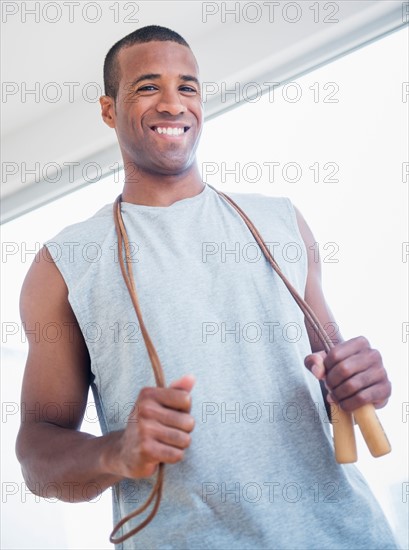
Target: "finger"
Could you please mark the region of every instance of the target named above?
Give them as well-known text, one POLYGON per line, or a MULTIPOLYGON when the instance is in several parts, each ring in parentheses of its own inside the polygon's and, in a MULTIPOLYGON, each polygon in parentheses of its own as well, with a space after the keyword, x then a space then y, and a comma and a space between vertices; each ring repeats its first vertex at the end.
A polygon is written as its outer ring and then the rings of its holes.
POLYGON ((149 387, 147 388, 143 388, 140 393, 137 401, 138 409, 147 402, 156 402, 165 407, 186 412, 190 412, 191 406, 191 397, 189 392, 183 389, 163 388, 153 388, 149 387))
POLYGON ((373 373, 374 381, 377 381, 379 377, 379 370, 384 376, 384 369, 379 366, 379 351, 368 349, 354 355, 347 357, 336 364, 327 372, 326 379, 326 383, 331 391, 347 380, 356 375, 369 369, 369 373, 373 373))
POLYGON ((193 430, 195 423, 193 418, 190 414, 164 406, 153 399, 146 399, 138 403, 136 413, 129 422, 139 422, 145 420, 154 420, 166 426, 182 430, 189 433, 193 430))
POLYGON ((344 381, 335 388, 331 388, 331 393, 337 402, 342 403, 342 401, 348 399, 365 390, 383 382, 383 373, 377 369, 367 369, 366 371, 360 372, 344 381))
POLYGON ((178 429, 190 433, 193 429, 195 424, 194 419, 190 414, 164 407, 154 402, 149 402, 142 404, 139 417, 141 418, 154 419, 165 426, 178 429))
POLYGON ((196 381, 194 376, 190 374, 188 374, 177 380, 173 382, 169 385, 170 388, 179 389, 186 390, 184 391, 190 392, 195 384, 196 381))
POLYGON ((189 433, 193 431, 195 424, 194 418, 190 414, 178 411, 174 411, 170 409, 163 408, 158 411, 157 418, 158 421, 165 426, 173 428, 189 433))
POLYGON ((305 357, 304 364, 312 373, 317 379, 321 380, 325 378, 326 371, 325 370, 324 359, 326 355, 325 351, 315 353, 311 354, 305 357))
POLYGON ((324 364, 328 373, 335 365, 343 361, 349 357, 362 352, 371 348, 367 339, 361 336, 352 339, 345 342, 340 343, 335 346, 329 351, 324 360, 324 364))
POLYGON ((352 412, 357 409, 369 403, 377 404, 378 403, 384 403, 387 401, 389 393, 389 385, 388 381, 384 381, 379 384, 374 385, 364 389, 356 394, 348 398, 341 401, 340 405, 342 409, 348 412, 352 412))
POLYGON ((141 458, 144 462, 148 463, 176 463, 180 461, 184 458, 184 450, 164 444, 151 438, 150 440, 146 441, 141 444, 140 453, 141 458))
POLYGON ((165 426, 157 422, 151 422, 143 428, 146 435, 148 433, 150 437, 163 444, 180 449, 185 449, 189 447, 191 442, 191 437, 187 432, 165 426))

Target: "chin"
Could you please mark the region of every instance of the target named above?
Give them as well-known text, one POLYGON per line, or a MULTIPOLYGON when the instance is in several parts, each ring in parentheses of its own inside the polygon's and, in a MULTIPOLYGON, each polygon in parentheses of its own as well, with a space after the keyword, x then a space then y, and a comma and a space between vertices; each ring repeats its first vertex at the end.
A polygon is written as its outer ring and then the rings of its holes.
POLYGON ((173 167, 164 167, 158 168, 158 170, 154 173, 158 173, 164 176, 175 177, 180 176, 188 172, 191 166, 185 167, 187 166, 181 167, 177 166, 173 167))
POLYGON ((179 160, 170 161, 166 163, 159 164, 155 167, 153 171, 164 175, 173 176, 181 175, 187 172, 193 167, 194 163, 190 158, 188 162, 184 158, 183 161, 179 160))

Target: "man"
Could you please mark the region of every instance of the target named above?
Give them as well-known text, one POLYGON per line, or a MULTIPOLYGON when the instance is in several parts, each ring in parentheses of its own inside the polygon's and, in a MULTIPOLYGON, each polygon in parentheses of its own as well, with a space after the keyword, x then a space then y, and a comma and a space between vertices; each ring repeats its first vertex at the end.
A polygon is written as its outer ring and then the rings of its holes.
MULTIPOLYGON (((106 206, 89 220, 66 228, 43 248, 30 269, 22 289, 21 314, 27 326, 57 322, 63 336, 56 344, 28 336, 30 347, 21 397, 26 410, 39 410, 37 415, 23 415, 16 449, 28 487, 38 494, 50 497, 49 487, 58 487, 62 501, 82 501, 113 485, 114 520, 118 522, 145 501, 154 486, 159 464, 166 464, 162 502, 155 518, 144 530, 124 541, 122 548, 397 548, 388 524, 356 467, 336 464, 319 381, 324 383, 328 398, 349 413, 368 402, 382 408, 390 397, 390 385, 379 353, 362 337, 344 342, 337 332, 334 348, 326 355, 311 331, 305 331, 304 318, 291 296, 266 261, 241 261, 213 254, 211 244, 246 247, 254 241, 238 214, 211 188, 203 184, 195 157, 203 123, 198 66, 189 46, 176 32, 152 25, 135 31, 112 47, 104 63, 105 95, 101 98, 102 118, 117 134, 126 170, 120 210, 130 242, 136 290, 144 323, 161 360, 168 387, 157 387, 141 330, 120 269, 112 205, 106 206), (90 384, 95 395, 103 436, 95 437, 79 431, 90 384), (99 253, 94 259, 80 252, 91 242, 99 253), (46 404, 58 404, 58 418, 46 404)), ((278 242, 275 259, 324 325, 334 321, 321 290, 319 265, 313 260, 314 238, 304 219, 286 199, 234 194, 234 199, 252 219, 267 242, 278 242), (303 249, 301 261, 288 263, 282 249, 291 241, 303 249)), ((138 525, 137 518, 124 527, 123 535, 138 525)))

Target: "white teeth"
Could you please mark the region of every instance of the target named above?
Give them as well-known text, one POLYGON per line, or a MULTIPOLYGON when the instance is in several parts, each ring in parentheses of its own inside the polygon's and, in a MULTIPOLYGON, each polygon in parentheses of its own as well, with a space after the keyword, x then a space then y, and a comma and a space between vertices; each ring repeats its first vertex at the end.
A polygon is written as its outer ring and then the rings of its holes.
POLYGON ((165 134, 171 136, 176 136, 180 135, 184 133, 184 128, 177 128, 167 127, 169 128, 156 127, 155 129, 157 133, 161 134, 165 134))

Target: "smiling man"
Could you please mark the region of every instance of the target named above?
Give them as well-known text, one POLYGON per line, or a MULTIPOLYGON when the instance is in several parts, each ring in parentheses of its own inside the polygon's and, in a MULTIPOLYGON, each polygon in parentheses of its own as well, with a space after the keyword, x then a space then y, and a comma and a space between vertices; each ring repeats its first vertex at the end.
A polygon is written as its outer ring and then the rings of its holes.
MULTIPOLYGON (((105 122, 116 131, 123 158, 126 174, 122 197, 125 202, 159 206, 167 206, 179 199, 196 195, 202 190, 204 185, 195 159, 195 155, 203 124, 203 114, 197 62, 185 41, 180 37, 177 42, 172 40, 139 42, 127 47, 127 38, 113 47, 107 57, 104 70, 107 95, 101 98, 102 114, 105 122)), ((142 29, 139 36, 145 36, 142 29)))
MULTIPOLYGON (((106 57, 104 73, 106 95, 101 98, 102 118, 116 133, 124 161, 125 183, 115 211, 116 228, 110 204, 89 219, 65 229, 41 249, 24 282, 21 299, 21 315, 26 327, 57 323, 62 336, 57 341, 27 333, 30 345, 22 393, 23 412, 16 449, 27 484, 34 493, 78 502, 113 486, 114 522, 121 522, 152 494, 162 500, 153 521, 137 534, 138 517, 124 523, 113 539, 122 548, 302 549, 311 548, 353 549, 397 548, 389 526, 361 474, 354 466, 336 464, 321 388, 328 399, 348 412, 368 403, 383 407, 390 396, 390 385, 379 353, 362 336, 345 342, 334 333, 335 346, 325 355, 290 294, 264 259, 244 261, 235 252, 255 245, 246 225, 228 202, 202 181, 195 154, 204 122, 197 62, 185 39, 167 28, 152 26, 137 30, 114 45, 106 57), (80 431, 90 385, 94 393, 103 435, 98 438, 80 431), (118 235, 128 237, 128 276, 118 254, 118 235), (91 242, 99 252, 94 258, 82 252, 91 242), (213 253, 224 245, 224 256, 213 253)), ((315 237, 288 199, 234 193, 234 199, 251 218, 267 242, 275 243, 276 261, 324 325, 334 321, 321 291, 320 268, 313 255, 315 237), (304 251, 299 261, 290 263, 282 250, 290 242, 304 251)))

